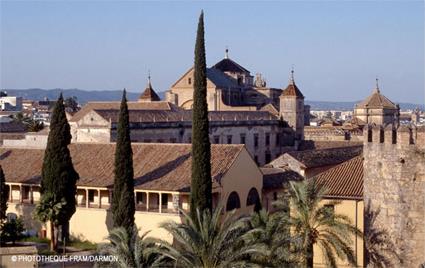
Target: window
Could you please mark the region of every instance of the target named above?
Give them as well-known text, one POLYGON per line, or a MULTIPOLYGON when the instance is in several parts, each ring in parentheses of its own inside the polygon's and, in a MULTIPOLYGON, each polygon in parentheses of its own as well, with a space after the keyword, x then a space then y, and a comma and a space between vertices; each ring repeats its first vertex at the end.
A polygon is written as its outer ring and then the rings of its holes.
POLYGON ((240 200, 238 194, 234 191, 229 195, 226 206, 226 211, 229 211, 240 208, 240 200))
POLYGON ((268 163, 271 161, 271 153, 270 152, 266 152, 265 155, 265 162, 268 163))
POLYGON ((254 134, 254 147, 257 148, 258 147, 258 143, 259 139, 258 134, 254 134))
POLYGON ((176 141, 176 138, 170 138, 170 143, 176 143, 177 139, 176 141))
POLYGON ((248 194, 247 201, 246 205, 248 206, 255 205, 254 211, 259 211, 261 208, 261 204, 258 192, 256 189, 257 188, 251 188, 248 194))
POLYGON ((241 134, 240 137, 240 144, 246 144, 246 135, 245 134, 241 134))
POLYGON ((188 78, 188 84, 190 85, 192 83, 192 79, 190 78, 188 78))
POLYGON ((88 193, 88 198, 89 202, 94 202, 94 200, 95 190, 89 190, 88 193))
POLYGON ((277 147, 278 146, 280 145, 280 136, 277 132, 276 137, 276 143, 275 141, 277 147))
POLYGON ((218 136, 214 136, 213 139, 215 144, 219 144, 220 143, 219 139, 220 141, 220 137, 218 136))
POLYGON ((151 141, 151 139, 144 139, 144 143, 150 143, 151 141))
POLYGON ((144 203, 145 203, 146 195, 146 193, 138 192, 136 192, 136 204, 140 205, 144 203))
POLYGON ((228 135, 227 138, 227 144, 232 144, 232 135, 228 135))
POLYGON ((265 140, 265 144, 266 146, 270 145, 270 133, 266 133, 265 140))
POLYGON ((273 200, 276 201, 278 197, 277 192, 274 192, 273 195, 273 200))
POLYGON ((159 143, 163 143, 163 139, 158 139, 157 142, 159 143))

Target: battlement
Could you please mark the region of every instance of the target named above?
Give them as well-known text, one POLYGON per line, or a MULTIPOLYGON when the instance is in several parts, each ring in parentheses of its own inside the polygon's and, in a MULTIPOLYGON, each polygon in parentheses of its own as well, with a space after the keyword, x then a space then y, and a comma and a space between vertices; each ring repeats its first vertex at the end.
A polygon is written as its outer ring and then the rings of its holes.
POLYGON ((397 126, 393 124, 388 124, 386 127, 374 125, 366 125, 363 130, 364 142, 365 145, 372 143, 392 144, 407 145, 414 145, 420 148, 425 148, 425 126, 417 127, 413 125, 409 126, 405 125, 397 126))

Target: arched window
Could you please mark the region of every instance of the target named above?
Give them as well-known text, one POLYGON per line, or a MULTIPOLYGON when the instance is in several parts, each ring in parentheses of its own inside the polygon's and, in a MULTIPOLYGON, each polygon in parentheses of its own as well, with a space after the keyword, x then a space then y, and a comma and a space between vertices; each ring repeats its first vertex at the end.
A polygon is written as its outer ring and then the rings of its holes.
POLYGON ((231 210, 240 208, 240 199, 237 193, 235 191, 231 193, 228 198, 226 207, 226 211, 231 211, 231 210))
POLYGON ((254 188, 251 188, 248 194, 246 205, 248 206, 255 205, 254 209, 255 211, 259 211, 261 208, 261 204, 259 196, 257 189, 253 187, 254 188))

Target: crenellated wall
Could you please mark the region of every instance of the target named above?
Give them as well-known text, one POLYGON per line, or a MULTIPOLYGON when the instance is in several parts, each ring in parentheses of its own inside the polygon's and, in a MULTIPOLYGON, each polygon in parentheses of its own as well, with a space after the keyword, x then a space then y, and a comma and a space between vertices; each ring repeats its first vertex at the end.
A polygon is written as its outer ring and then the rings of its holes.
POLYGON ((381 126, 366 126, 364 130, 364 193, 365 205, 370 201, 373 209, 380 207, 381 211, 377 221, 379 226, 387 229, 390 233, 390 238, 395 243, 397 251, 402 261, 394 267, 418 267, 425 262, 425 137, 425 127, 403 126, 396 127, 388 124, 385 128, 381 126))

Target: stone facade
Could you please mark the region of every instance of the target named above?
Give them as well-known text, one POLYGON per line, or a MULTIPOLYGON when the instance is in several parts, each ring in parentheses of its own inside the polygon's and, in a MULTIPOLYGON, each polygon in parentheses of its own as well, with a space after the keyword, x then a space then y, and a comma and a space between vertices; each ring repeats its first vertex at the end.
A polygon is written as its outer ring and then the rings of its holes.
MULTIPOLYGON (((246 112, 234 112, 210 112, 210 140, 212 144, 244 144, 254 160, 260 165, 264 165, 283 153, 289 151, 296 150, 293 130, 286 125, 275 116, 267 112, 262 111, 246 112)), ((159 115, 154 120, 146 115, 159 114, 158 111, 138 111, 130 110, 130 115, 137 112, 141 117, 134 116, 130 116, 131 126, 131 138, 133 142, 155 143, 191 143, 191 117, 189 111, 179 111, 169 112, 161 111, 161 115, 166 113, 171 117, 164 120, 159 118, 159 115)), ((108 119, 112 111, 108 111, 108 115, 103 115, 100 111, 92 110, 87 113, 75 122, 71 120, 71 124, 72 143, 107 143, 116 141, 116 121, 108 119)), ((119 113, 116 109, 114 113, 119 113)))
POLYGON ((378 217, 378 225, 388 230, 391 238, 396 246, 396 250, 401 258, 401 262, 394 267, 418 267, 425 262, 425 142, 425 128, 419 128, 403 126, 395 128, 390 125, 385 128, 381 127, 366 127, 364 131, 364 193, 365 205, 370 201, 372 209, 380 208, 381 212, 378 217))

